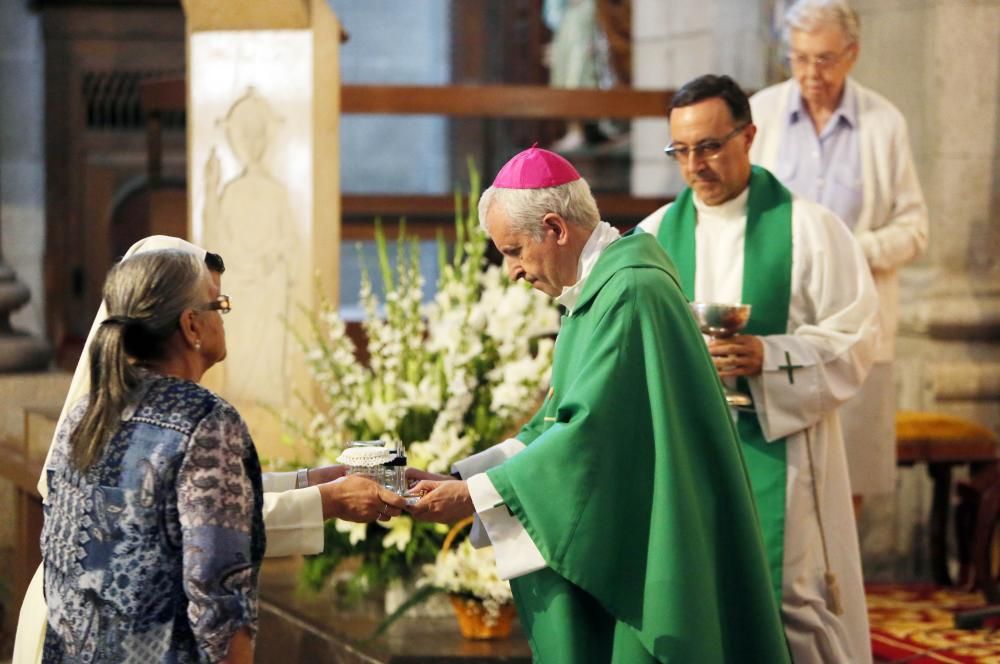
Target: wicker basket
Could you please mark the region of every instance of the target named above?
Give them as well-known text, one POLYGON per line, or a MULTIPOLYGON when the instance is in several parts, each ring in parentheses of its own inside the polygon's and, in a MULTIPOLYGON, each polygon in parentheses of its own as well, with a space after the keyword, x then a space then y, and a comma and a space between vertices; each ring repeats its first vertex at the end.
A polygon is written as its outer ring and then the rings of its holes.
MULTIPOLYGON (((513 621, 516 611, 513 603, 508 603, 500 607, 499 617, 491 621, 481 601, 477 599, 457 594, 450 594, 450 599, 458 621, 461 634, 464 638, 474 640, 500 639, 508 637, 512 631, 513 621)), ((473 518, 469 517, 454 524, 442 544, 442 552, 448 551, 458 533, 473 522, 473 518)))

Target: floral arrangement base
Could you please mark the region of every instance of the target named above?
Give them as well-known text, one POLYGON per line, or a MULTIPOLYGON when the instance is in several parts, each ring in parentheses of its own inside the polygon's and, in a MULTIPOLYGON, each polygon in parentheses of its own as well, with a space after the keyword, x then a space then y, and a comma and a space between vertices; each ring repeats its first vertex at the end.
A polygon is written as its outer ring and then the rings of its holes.
POLYGON ((507 638, 512 630, 513 621, 516 611, 512 602, 500 606, 498 615, 494 620, 489 616, 481 601, 457 595, 449 595, 457 619, 462 636, 467 639, 482 640, 507 638))

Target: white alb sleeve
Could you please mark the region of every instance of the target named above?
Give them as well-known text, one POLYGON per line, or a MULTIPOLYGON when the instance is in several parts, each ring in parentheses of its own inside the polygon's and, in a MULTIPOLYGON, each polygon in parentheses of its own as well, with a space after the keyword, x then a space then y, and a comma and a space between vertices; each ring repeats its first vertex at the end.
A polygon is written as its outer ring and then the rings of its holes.
POLYGON ((518 519, 509 512, 506 505, 487 475, 482 472, 467 479, 469 491, 479 519, 488 536, 493 548, 499 575, 503 579, 512 579, 545 568, 547 564, 535 543, 518 519))
POLYGON ((265 493, 272 492, 279 492, 296 489, 296 471, 290 472, 267 472, 262 474, 262 480, 263 490, 265 493))
MULTIPOLYGON (((276 557, 292 555, 304 555, 320 553, 324 546, 324 527, 321 492, 317 486, 264 493, 263 502, 263 514, 267 540, 265 557, 276 557)), ((295 473, 290 473, 293 477, 293 486, 295 473)))
MULTIPOLYGON (((466 480, 475 475, 499 465, 525 448, 524 444, 515 438, 510 438, 481 452, 466 458, 453 464, 451 471, 458 474, 460 478, 466 480)), ((474 515, 474 521, 469 538, 474 548, 482 548, 492 545, 489 538, 478 515, 474 515)))

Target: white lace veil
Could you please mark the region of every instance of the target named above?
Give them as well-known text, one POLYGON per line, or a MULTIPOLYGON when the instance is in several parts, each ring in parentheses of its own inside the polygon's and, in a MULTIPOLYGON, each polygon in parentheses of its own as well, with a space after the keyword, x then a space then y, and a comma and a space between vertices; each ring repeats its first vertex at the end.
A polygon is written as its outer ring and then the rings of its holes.
MULTIPOLYGON (((88 392, 90 379, 89 348, 92 340, 100 324, 107 316, 105 305, 102 301, 89 332, 56 425, 57 432, 71 408, 88 392)), ((157 235, 144 238, 132 245, 121 259, 124 260, 136 254, 163 249, 174 249, 188 251, 203 258, 207 251, 182 239, 168 236, 157 235)), ((53 437, 37 488, 43 499, 47 496, 46 468, 55 442, 53 437)))

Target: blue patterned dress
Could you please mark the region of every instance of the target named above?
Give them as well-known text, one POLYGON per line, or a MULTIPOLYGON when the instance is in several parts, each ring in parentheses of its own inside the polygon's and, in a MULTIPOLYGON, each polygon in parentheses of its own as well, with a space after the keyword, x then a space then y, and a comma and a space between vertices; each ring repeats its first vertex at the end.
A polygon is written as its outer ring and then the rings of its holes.
POLYGON ((74 408, 57 434, 48 474, 49 493, 44 505, 45 519, 41 540, 44 570, 44 587, 49 613, 43 663, 159 663, 216 662, 225 657, 231 637, 242 627, 256 633, 259 568, 265 548, 260 465, 244 421, 230 404, 193 382, 147 373, 100 460, 83 474, 68 459, 69 434, 82 418, 85 402, 74 408))

